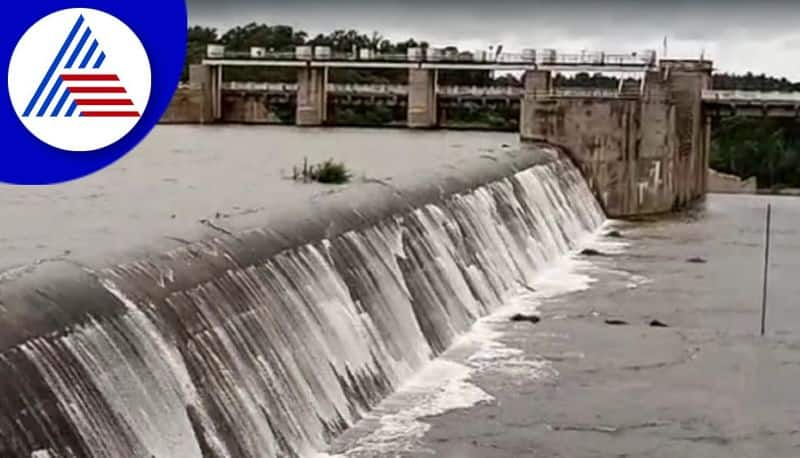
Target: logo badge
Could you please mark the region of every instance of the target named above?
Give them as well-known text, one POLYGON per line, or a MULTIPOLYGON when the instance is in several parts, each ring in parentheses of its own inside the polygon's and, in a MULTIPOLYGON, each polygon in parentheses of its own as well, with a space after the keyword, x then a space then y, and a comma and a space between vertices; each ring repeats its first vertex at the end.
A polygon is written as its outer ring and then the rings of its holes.
POLYGON ((45 16, 30 27, 18 42, 12 54, 8 71, 8 91, 16 115, 28 131, 44 143, 61 150, 75 152, 95 151, 112 145, 127 135, 139 122, 148 105, 151 91, 151 70, 147 52, 136 34, 124 23, 110 14, 95 9, 73 8, 58 11, 45 16))

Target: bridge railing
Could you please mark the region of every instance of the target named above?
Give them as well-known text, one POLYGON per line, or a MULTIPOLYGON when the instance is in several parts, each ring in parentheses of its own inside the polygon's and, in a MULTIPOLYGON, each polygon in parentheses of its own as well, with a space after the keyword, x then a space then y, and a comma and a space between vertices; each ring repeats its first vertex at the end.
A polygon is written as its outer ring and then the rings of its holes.
POLYGON ((457 52, 449 49, 419 48, 409 48, 407 53, 380 53, 370 49, 359 49, 352 52, 335 51, 326 46, 299 46, 295 51, 281 52, 267 51, 263 48, 254 47, 249 51, 239 51, 227 50, 223 45, 208 45, 207 58, 214 59, 258 60, 266 61, 281 60, 310 61, 354 61, 377 62, 415 62, 438 63, 473 63, 525 65, 582 66, 612 66, 647 67, 656 65, 656 55, 654 51, 644 51, 628 53, 587 52, 575 53, 561 53, 551 49, 536 50, 528 49, 520 53, 507 52, 496 54, 483 50, 457 52))
MULTIPOLYGON (((328 92, 340 94, 371 94, 404 95, 408 93, 408 85, 400 84, 352 84, 330 83, 326 86, 328 92)), ((437 86, 437 93, 446 96, 507 96, 511 97, 520 96, 524 90, 520 87, 503 86, 499 87, 465 86, 437 86)), ((224 90, 236 90, 256 92, 281 93, 297 92, 297 85, 292 83, 246 82, 227 82, 222 85, 224 90)))
POLYGON ((614 89, 590 88, 556 88, 548 91, 535 91, 531 94, 538 98, 634 98, 639 95, 630 94, 614 89))
MULTIPOLYGON (((442 85, 437 87, 437 94, 441 96, 457 97, 462 96, 487 97, 522 97, 524 91, 523 87, 507 86, 496 87, 490 86, 448 86, 442 85)), ((330 83, 327 86, 327 92, 337 94, 368 95, 405 95, 409 92, 406 84, 352 84, 330 83)), ((538 97, 613 98, 631 98, 639 95, 615 89, 583 88, 568 88, 561 87, 546 91, 537 91, 532 94, 538 97)), ((297 91, 297 85, 293 83, 239 82, 225 82, 222 88, 226 90, 236 90, 256 92, 279 93, 292 93, 297 91)))
POLYGON ((437 89, 437 93, 441 95, 452 96, 497 96, 518 97, 522 95, 523 89, 519 87, 508 86, 502 87, 462 86, 439 86, 437 89))
POLYGON ((787 103, 791 104, 800 103, 800 92, 759 91, 735 90, 704 90, 702 94, 703 100, 710 102, 751 102, 774 103, 787 103))

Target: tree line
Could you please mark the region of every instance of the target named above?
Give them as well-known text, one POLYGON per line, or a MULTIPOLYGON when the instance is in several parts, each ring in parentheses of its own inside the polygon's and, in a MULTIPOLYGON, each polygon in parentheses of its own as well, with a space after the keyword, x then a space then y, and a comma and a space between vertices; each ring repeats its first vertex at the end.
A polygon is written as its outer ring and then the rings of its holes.
POLYGON ((800 188, 800 120, 794 119, 756 118, 734 117, 720 120, 713 130, 712 144, 711 167, 722 172, 729 173, 745 178, 753 176, 757 177, 759 187, 778 189, 784 187, 800 188))

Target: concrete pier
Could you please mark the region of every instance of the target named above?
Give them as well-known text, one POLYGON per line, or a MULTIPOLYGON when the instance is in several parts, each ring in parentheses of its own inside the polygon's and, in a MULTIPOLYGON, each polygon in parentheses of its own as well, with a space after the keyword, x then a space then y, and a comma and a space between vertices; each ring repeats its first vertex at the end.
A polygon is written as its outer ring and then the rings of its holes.
POLYGON ((409 69, 408 96, 408 127, 413 128, 424 128, 435 127, 437 124, 437 97, 436 93, 437 79, 437 70, 419 69, 409 69))
POLYGON ((545 137, 540 135, 538 131, 530 121, 535 119, 535 112, 537 105, 536 101, 537 97, 549 97, 552 87, 552 76, 550 71, 536 71, 526 71, 523 75, 523 86, 522 103, 520 109, 520 126, 522 137, 527 140, 540 141, 546 141, 545 137), (523 131, 527 126, 528 132, 523 131))
POLYGON ((167 110, 162 117, 161 123, 170 123, 205 124, 214 122, 214 102, 215 98, 214 89, 215 75, 210 65, 192 64, 189 68, 189 84, 176 92, 167 110))
POLYGON ((298 70, 297 91, 296 125, 301 126, 318 126, 324 124, 327 119, 327 84, 328 68, 308 68, 302 68, 298 70))
POLYGON ((647 72, 640 92, 628 90, 609 96, 565 96, 549 91, 549 77, 535 72, 527 72, 521 119, 521 139, 531 141, 543 141, 564 147, 580 167, 610 217, 621 217, 664 212, 680 208, 705 195, 709 145, 707 121, 703 115, 702 92, 710 86, 711 62, 685 61, 662 61, 658 70, 647 72))

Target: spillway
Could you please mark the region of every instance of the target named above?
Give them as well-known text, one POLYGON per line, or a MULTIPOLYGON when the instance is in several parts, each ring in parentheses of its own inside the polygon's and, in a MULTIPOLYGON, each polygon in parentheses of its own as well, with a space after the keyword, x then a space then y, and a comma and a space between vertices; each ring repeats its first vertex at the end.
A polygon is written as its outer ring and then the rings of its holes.
POLYGON ((31 273, 0 276, 0 457, 303 457, 325 449, 330 440, 352 425, 428 361, 438 356, 479 318, 501 307, 516 290, 533 282, 539 271, 572 249, 604 221, 604 215, 579 172, 568 160, 555 156, 509 174, 457 189, 451 186, 393 206, 326 214, 318 224, 280 232, 268 226, 225 234, 102 266, 60 262, 41 264, 31 273))

